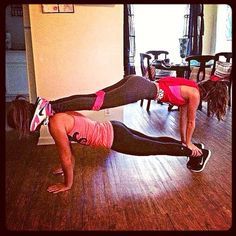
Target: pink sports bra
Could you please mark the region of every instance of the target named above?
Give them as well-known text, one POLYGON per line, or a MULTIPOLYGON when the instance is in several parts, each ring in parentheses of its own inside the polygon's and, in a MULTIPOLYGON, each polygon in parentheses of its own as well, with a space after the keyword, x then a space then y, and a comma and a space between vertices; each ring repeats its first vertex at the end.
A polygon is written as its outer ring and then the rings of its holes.
POLYGON ((178 102, 182 102, 185 103, 185 99, 183 98, 181 94, 180 87, 181 86, 177 85, 175 86, 169 86, 170 89, 172 93, 176 98, 178 100, 180 101, 178 102))
POLYGON ((181 86, 183 85, 196 88, 198 89, 198 86, 196 82, 194 81, 183 78, 177 77, 166 77, 159 80, 158 79, 159 89, 163 93, 160 99, 160 101, 170 103, 173 105, 181 106, 186 104, 186 100, 181 96, 180 87, 181 86))

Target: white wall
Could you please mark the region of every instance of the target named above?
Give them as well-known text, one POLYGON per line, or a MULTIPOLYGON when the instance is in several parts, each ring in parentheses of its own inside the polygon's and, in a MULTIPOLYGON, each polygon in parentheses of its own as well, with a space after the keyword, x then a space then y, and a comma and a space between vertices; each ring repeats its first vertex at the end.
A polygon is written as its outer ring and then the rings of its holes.
MULTIPOLYGON (((32 42, 35 70, 36 89, 38 95, 51 100, 75 94, 81 94, 94 92, 106 86, 113 84, 123 78, 123 5, 105 5, 75 4, 75 13, 51 14, 43 14, 40 3, 29 6, 31 24, 32 42)), ((85 113, 97 120, 114 119, 123 120, 123 109, 120 107, 110 109, 111 114, 109 117, 105 116, 104 111, 94 112, 87 112, 85 113)), ((49 135, 45 129, 41 129, 40 143, 50 143, 49 135)))

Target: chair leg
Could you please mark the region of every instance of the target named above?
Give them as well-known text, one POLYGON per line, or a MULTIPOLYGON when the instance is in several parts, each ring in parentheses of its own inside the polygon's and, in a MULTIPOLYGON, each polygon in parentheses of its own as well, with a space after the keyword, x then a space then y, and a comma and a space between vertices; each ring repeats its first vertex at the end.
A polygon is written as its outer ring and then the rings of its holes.
POLYGON ((231 106, 231 85, 229 85, 228 88, 228 106, 231 106))
POLYGON ((207 115, 209 118, 210 115, 209 102, 207 102, 207 115))
POLYGON ((149 111, 151 102, 151 99, 148 99, 147 106, 146 110, 149 111))
POLYGON ((202 111, 202 101, 201 99, 198 107, 198 110, 202 111))
POLYGON ((143 98, 140 103, 141 108, 143 105, 143 98))
POLYGON ((168 107, 168 111, 171 111, 173 107, 174 106, 169 104, 168 107))

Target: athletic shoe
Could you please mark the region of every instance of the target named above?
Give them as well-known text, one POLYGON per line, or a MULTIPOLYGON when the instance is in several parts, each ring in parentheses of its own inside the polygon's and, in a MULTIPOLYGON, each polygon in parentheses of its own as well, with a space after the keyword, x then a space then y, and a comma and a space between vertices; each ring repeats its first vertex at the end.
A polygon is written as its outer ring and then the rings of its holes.
POLYGON ((200 149, 204 149, 204 144, 202 143, 194 143, 194 145, 198 147, 200 149))
POLYGON ((46 125, 48 122, 48 117, 52 115, 51 105, 46 99, 39 97, 38 96, 36 103, 36 107, 32 120, 31 119, 30 130, 31 132, 35 131, 40 124, 42 124, 46 119, 46 125))
POLYGON ((204 149, 202 150, 203 154, 201 156, 197 157, 189 157, 189 161, 187 163, 187 168, 194 172, 201 172, 205 167, 205 166, 209 159, 211 155, 211 151, 209 150, 204 149))
MULTIPOLYGON (((204 149, 204 144, 202 143, 194 143, 194 145, 198 147, 200 149, 204 149)), ((187 157, 187 161, 189 161, 189 158, 191 157, 187 157)))

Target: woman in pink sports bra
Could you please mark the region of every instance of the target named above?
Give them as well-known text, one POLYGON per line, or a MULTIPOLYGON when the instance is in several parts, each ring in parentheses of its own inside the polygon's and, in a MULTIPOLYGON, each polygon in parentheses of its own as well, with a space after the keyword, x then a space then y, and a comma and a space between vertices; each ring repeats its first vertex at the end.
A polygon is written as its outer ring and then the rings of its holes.
MULTIPOLYGON (((57 173, 64 173, 64 182, 54 184, 48 187, 46 191, 53 193, 57 193, 69 190, 72 186, 73 182, 73 172, 75 159, 72 153, 70 142, 73 141, 85 145, 97 147, 102 147, 126 154, 139 156, 156 155, 187 156, 194 157, 196 163, 193 169, 188 160, 187 167, 192 171, 199 172, 203 170, 211 155, 210 151, 203 148, 201 144, 194 144, 201 149, 202 155, 198 157, 194 154, 192 150, 185 146, 181 142, 170 137, 152 137, 131 129, 126 126, 122 123, 118 121, 109 121, 99 122, 91 120, 88 118, 77 112, 66 112, 64 113, 57 113, 49 118, 49 130, 54 140, 58 150, 61 168, 57 170, 57 173)), ((23 100, 17 100, 11 107, 12 112, 9 113, 8 118, 8 123, 12 128, 16 128, 21 123, 19 131, 23 131, 25 127, 29 130, 30 124, 28 103, 23 100), (19 109, 19 104, 22 105, 22 109, 19 109)))
POLYGON ((157 84, 143 77, 134 75, 129 75, 117 83, 101 90, 94 94, 79 95, 75 95, 49 102, 42 98, 38 97, 35 106, 35 112, 30 125, 30 130, 34 131, 43 121, 46 125, 49 116, 60 112, 86 110, 97 110, 115 107, 135 102, 142 99, 155 99, 175 105, 179 106, 180 114, 180 136, 182 143, 186 145, 197 155, 201 155, 201 150, 192 143, 192 137, 195 127, 195 118, 200 99, 200 97, 204 100, 210 100, 209 108, 212 115, 216 115, 219 120, 223 119, 226 112, 228 93, 226 84, 220 81, 210 80, 197 84, 193 81, 182 78, 168 77, 158 80, 157 84), (41 117, 39 114, 40 111, 41 117))

